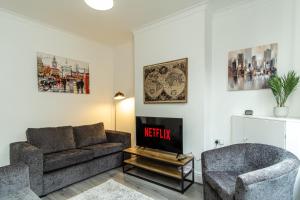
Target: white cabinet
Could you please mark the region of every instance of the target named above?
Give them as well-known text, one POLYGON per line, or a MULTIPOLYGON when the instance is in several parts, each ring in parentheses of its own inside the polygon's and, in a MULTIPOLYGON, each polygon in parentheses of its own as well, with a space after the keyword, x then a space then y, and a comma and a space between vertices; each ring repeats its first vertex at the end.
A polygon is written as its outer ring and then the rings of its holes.
MULTIPOLYGON (((286 147, 285 134, 286 136, 286 121, 278 120, 274 120, 259 118, 244 116, 232 116, 232 144, 239 143, 257 143, 268 144, 284 148, 286 147)), ((300 127, 300 120, 299 122, 299 129, 300 127)))
MULTIPOLYGON (((232 144, 241 143, 258 143, 267 144, 283 148, 293 153, 300 159, 300 119, 279 118, 267 117, 253 116, 235 115, 231 117, 231 138, 232 144)), ((296 185, 295 194, 295 200, 300 200, 300 173, 299 172, 296 185)))
POLYGON ((232 144, 241 143, 259 143, 272 145, 286 149, 290 151, 300 158, 300 119, 278 118, 268 117, 250 116, 238 115, 234 115, 231 119, 231 138, 232 144))

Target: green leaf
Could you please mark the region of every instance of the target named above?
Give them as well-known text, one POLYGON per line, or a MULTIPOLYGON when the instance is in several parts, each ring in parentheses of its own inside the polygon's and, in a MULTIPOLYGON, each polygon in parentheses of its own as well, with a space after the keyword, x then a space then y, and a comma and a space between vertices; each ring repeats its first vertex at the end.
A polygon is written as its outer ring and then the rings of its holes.
POLYGON ((277 106, 281 107, 285 106, 285 104, 288 98, 295 89, 299 82, 299 78, 300 79, 294 71, 290 71, 287 75, 282 75, 284 76, 280 77, 277 75, 272 76, 268 81, 268 85, 272 91, 273 94, 277 103, 277 106))

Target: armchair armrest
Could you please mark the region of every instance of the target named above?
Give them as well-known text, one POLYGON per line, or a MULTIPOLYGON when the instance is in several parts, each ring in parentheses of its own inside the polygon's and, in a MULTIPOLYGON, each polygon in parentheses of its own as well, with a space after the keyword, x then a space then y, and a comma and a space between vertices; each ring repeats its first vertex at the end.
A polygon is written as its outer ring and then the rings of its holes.
POLYGON ((14 143, 10 144, 10 160, 11 164, 15 164, 21 162, 25 163, 29 168, 29 172, 30 186, 33 191, 38 195, 41 196, 43 192, 43 155, 42 151, 38 148, 26 142, 16 142, 18 143, 14 143))
POLYGON ((205 172, 206 171, 239 171, 244 167, 245 153, 246 150, 240 145, 232 145, 230 146, 224 147, 207 151, 203 152, 201 155, 202 170, 205 172))
POLYGON ((126 148, 132 147, 131 146, 131 134, 126 132, 115 131, 109 130, 105 130, 108 142, 114 142, 123 143, 123 147, 126 148))
POLYGON ((9 166, 5 166, 0 168, 0 198, 2 198, 8 195, 13 194, 16 192, 25 188, 29 188, 30 184, 29 183, 29 175, 28 166, 27 166, 23 163, 17 163, 19 164, 9 166))
POLYGON ((292 200, 293 198, 293 192, 295 180, 298 172, 299 161, 294 159, 286 159, 286 160, 266 168, 261 169, 243 174, 238 176, 236 184, 236 200, 255 199, 268 199, 272 199, 277 200, 281 199, 292 200))

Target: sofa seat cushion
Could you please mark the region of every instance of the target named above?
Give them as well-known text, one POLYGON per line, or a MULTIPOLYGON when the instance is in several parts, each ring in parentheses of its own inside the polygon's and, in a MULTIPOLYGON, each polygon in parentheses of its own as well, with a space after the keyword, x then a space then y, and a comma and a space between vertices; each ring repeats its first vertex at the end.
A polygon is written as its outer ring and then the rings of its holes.
POLYGON ((35 193, 30 190, 30 188, 24 188, 16 192, 12 193, 7 196, 3 197, 0 197, 0 200, 40 200, 40 199, 35 193))
POLYGON ((225 172, 215 171, 209 171, 211 172, 206 172, 204 175, 206 180, 210 186, 214 189, 223 200, 234 200, 235 188, 237 176, 241 174, 237 172, 223 171, 225 172))
POLYGON ((71 126, 68 126, 64 127, 42 128, 31 128, 27 129, 26 134, 29 145, 30 144, 40 149, 41 149, 44 154, 58 152, 75 148, 75 142, 73 132, 73 130, 71 126))
POLYGON ((94 159, 95 158, 107 155, 118 152, 123 150, 123 144, 121 143, 101 143, 103 144, 99 144, 86 147, 82 148, 84 149, 93 151, 94 155, 94 159))
POLYGON ((77 148, 79 148, 96 144, 104 143, 107 142, 107 139, 103 123, 98 123, 98 124, 73 127, 74 135, 77 148))
POLYGON ((93 159, 93 151, 80 149, 72 149, 74 150, 69 150, 55 153, 49 154, 44 155, 44 172, 48 172, 66 167, 84 162, 88 161, 93 159))
POLYGON ((24 188, 16 192, 9 194, 9 195, 4 197, 0 197, 0 200, 40 200, 40 199, 34 192, 29 189, 31 188, 24 188))

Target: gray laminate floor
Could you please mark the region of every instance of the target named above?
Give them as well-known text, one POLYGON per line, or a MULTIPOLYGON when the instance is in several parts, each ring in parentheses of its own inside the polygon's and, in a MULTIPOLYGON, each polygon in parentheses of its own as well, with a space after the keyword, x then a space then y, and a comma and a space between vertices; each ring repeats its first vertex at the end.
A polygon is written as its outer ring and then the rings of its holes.
POLYGON ((128 175, 124 175, 121 169, 115 169, 86 180, 50 194, 43 198, 43 200, 65 200, 77 195, 89 189, 99 185, 110 179, 112 179, 126 186, 134 189, 154 199, 159 200, 203 200, 202 186, 196 183, 189 188, 183 195, 180 193, 172 191, 151 183, 142 180, 128 175))

